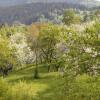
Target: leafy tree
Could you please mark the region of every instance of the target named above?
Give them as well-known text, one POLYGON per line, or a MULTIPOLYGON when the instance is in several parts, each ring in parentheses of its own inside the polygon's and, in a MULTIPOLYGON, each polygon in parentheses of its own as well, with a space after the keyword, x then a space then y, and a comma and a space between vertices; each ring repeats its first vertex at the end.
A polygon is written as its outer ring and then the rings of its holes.
POLYGON ((96 10, 94 13, 94 14, 98 20, 99 18, 100 20, 100 10, 96 10))
POLYGON ((100 35, 99 37, 100 33, 99 35, 100 31, 99 33, 100 24, 99 23, 95 23, 94 25, 86 29, 87 30, 83 33, 85 34, 82 34, 72 33, 70 37, 70 35, 67 36, 67 43, 69 50, 69 52, 67 54, 68 59, 67 60, 68 66, 66 67, 74 69, 74 71, 77 71, 74 73, 78 74, 81 74, 86 73, 91 75, 95 75, 98 74, 98 71, 100 63, 99 64, 100 60, 99 55, 100 54, 100 50, 99 46, 100 42, 100 35))
POLYGON ((62 59, 60 59, 64 53, 61 53, 64 51, 61 49, 64 49, 63 42, 61 41, 64 41, 64 35, 66 32, 66 31, 62 26, 60 27, 57 25, 48 24, 47 26, 42 26, 41 28, 39 24, 39 26, 35 25, 33 25, 31 30, 32 34, 30 35, 30 39, 27 39, 30 41, 30 45, 32 48, 32 49, 34 52, 37 58, 36 61, 36 65, 40 64, 40 60, 42 65, 43 64, 45 63, 46 67, 47 65, 48 71, 48 72, 55 69, 56 70, 58 70, 59 66, 61 66, 61 62, 60 60, 62 59), (60 44, 59 48, 57 45, 59 45, 60 44), (59 49, 61 50, 58 50, 59 49))
POLYGON ((93 16, 88 12, 84 12, 83 21, 83 22, 87 22, 91 20, 89 19, 94 19, 92 18, 93 16))
POLYGON ((99 70, 100 62, 100 23, 98 22, 94 22, 96 23, 92 26, 87 28, 85 32, 86 32, 87 39, 86 42, 87 40, 87 45, 90 49, 91 59, 88 63, 90 62, 91 64, 92 69, 93 73, 94 74, 98 74, 99 70))
POLYGON ((39 39, 41 47, 41 51, 42 51, 45 58, 44 59, 46 64, 47 62, 48 67, 48 71, 50 71, 50 67, 52 63, 52 62, 54 59, 55 52, 57 41, 58 43, 59 35, 59 31, 58 27, 51 25, 49 25, 49 26, 41 31, 39 39))
POLYGON ((14 55, 16 58, 16 69, 20 69, 24 67, 28 64, 32 64, 34 61, 34 54, 30 47, 28 46, 27 41, 26 34, 24 33, 18 33, 11 35, 10 40, 10 45, 11 43, 10 47, 13 48, 14 48, 14 55))
POLYGON ((53 69, 54 71, 55 67, 57 71, 58 69, 61 65, 61 61, 62 62, 60 58, 63 57, 63 56, 65 52, 63 51, 67 48, 66 47, 64 43, 65 39, 64 41, 64 37, 66 33, 66 29, 61 26, 55 25, 50 24, 50 25, 47 26, 49 27, 43 28, 40 32, 39 38, 40 50, 41 50, 44 61, 44 63, 46 63, 48 67, 48 72, 52 70, 53 69))
POLYGON ((80 21, 80 16, 77 15, 73 9, 70 9, 66 10, 63 16, 63 22, 67 25, 76 24, 74 23, 79 23, 80 21))
POLYGON ((40 46, 38 38, 39 36, 39 32, 41 28, 45 26, 45 24, 32 24, 28 29, 29 33, 30 33, 28 37, 28 41, 29 45, 33 51, 35 55, 35 67, 34 78, 39 78, 39 74, 38 76, 39 73, 38 72, 38 63, 39 65, 38 61, 39 63, 40 50, 40 46))
POLYGON ((8 74, 8 70, 6 70, 8 66, 8 64, 13 64, 13 51, 10 47, 8 39, 5 37, 0 36, 0 71, 4 74, 2 75, 7 75, 8 74))

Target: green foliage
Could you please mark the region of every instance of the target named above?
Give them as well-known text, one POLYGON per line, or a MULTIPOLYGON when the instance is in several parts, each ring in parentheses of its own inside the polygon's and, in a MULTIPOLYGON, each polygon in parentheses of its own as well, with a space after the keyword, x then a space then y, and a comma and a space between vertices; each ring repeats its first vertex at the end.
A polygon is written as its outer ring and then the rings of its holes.
POLYGON ((61 58, 63 58, 63 54, 65 54, 61 52, 63 52, 63 48, 62 44, 65 42, 64 38, 67 31, 66 29, 61 26, 55 25, 49 24, 51 25, 47 25, 49 26, 40 30, 40 34, 38 40, 39 38, 40 49, 41 55, 43 59, 43 63, 46 63, 48 68, 48 71, 54 70, 52 71, 57 71, 63 61, 61 61, 61 58))
POLYGON ((24 33, 28 32, 27 31, 25 25, 15 25, 17 24, 10 26, 7 24, 5 24, 1 26, 0 29, 0 35, 9 37, 14 34, 23 32, 24 33))
POLYGON ((100 10, 96 10, 94 13, 94 16, 98 19, 100 20, 100 10))
POLYGON ((95 78, 95 77, 90 76, 86 74, 82 75, 78 75, 77 77, 68 76, 68 77, 63 78, 57 73, 43 73, 44 69, 41 69, 41 66, 40 68, 42 73, 41 74, 41 79, 35 80, 33 80, 32 75, 33 71, 33 67, 29 67, 31 68, 26 68, 22 70, 16 71, 18 72, 13 72, 10 76, 6 78, 8 80, 6 81, 5 81, 2 79, 1 78, 2 82, 0 80, 0 99, 7 100, 62 100, 60 99, 65 100, 99 100, 100 96, 100 85, 99 87, 100 82, 100 78, 99 76, 95 78), (8 81, 9 83, 6 82, 8 81))
MULTIPOLYGON (((99 77, 100 72, 100 68, 99 70, 100 64, 100 24, 99 22, 95 22, 94 24, 89 26, 83 31, 78 32, 78 31, 73 30, 72 28, 65 25, 41 24, 32 24, 29 30, 24 33, 30 32, 28 33, 30 34, 23 34, 25 30, 20 30, 19 27, 14 27, 13 31, 14 33, 9 36, 6 33, 9 31, 11 31, 11 27, 7 26, 2 28, 0 32, 0 68, 6 68, 8 62, 13 63, 13 61, 16 61, 21 60, 23 64, 28 61, 32 57, 34 58, 34 62, 30 63, 27 63, 31 66, 26 66, 26 68, 17 71, 13 71, 7 78, 6 76, 7 82, 0 78, 0 99, 9 100, 62 100, 99 100, 100 98, 100 85, 99 87, 100 81, 99 77), (16 46, 17 50, 13 51, 13 47, 11 46, 11 42, 16 44, 13 45, 16 46), (17 60, 13 59, 15 58, 17 54, 21 55, 22 56, 18 56, 17 60), (61 66, 62 69, 61 72, 58 70, 61 66), (17 34, 18 30, 19 29, 22 34, 21 33, 17 34), (58 71, 60 72, 56 72, 52 73, 51 71, 58 71), (64 73, 63 77, 59 74, 64 73), (38 81, 34 79, 39 78, 38 81), (48 73, 49 70, 51 73, 48 73), (3 35, 3 31, 5 35, 3 35), (28 57, 25 55, 29 55, 28 57), (33 79, 33 75, 34 73, 34 77, 33 79), (32 49, 32 54, 31 52, 32 49), (21 52, 24 51, 26 52, 21 52), (29 56, 32 55, 34 56, 29 56), (17 52, 18 49, 18 53, 17 52), (48 71, 47 70, 48 67, 48 71)), ((68 16, 65 18, 71 18, 68 23, 68 19, 66 19, 66 24, 69 25, 74 23, 76 16, 75 12, 72 10, 68 10, 68 16)))
POLYGON ((7 93, 8 87, 8 85, 5 80, 2 80, 4 79, 0 77, 0 100, 5 100, 5 98, 7 93))
POLYGON ((10 47, 8 39, 5 37, 0 37, 0 66, 1 68, 5 68, 7 65, 7 64, 12 62, 12 51, 10 47))
POLYGON ((100 44, 99 29, 100 26, 99 23, 95 23, 94 25, 89 28, 87 28, 85 32, 80 34, 74 33, 70 33, 72 34, 68 35, 67 39, 67 43, 69 50, 68 54, 66 55, 68 56, 67 61, 68 63, 66 67, 69 67, 74 68, 74 72, 76 70, 77 75, 78 74, 87 73, 93 75, 95 75, 99 73, 96 70, 98 69, 99 71, 99 62, 100 60, 99 55, 100 51, 99 44, 100 44))
POLYGON ((45 100, 99 100, 100 96, 99 93, 100 95, 99 85, 100 81, 98 80, 94 80, 94 78, 87 75, 83 75, 81 76, 77 76, 75 80, 68 82, 68 79, 67 81, 65 80, 63 79, 65 78, 55 79, 56 84, 57 83, 55 86, 54 82, 51 87, 51 88, 48 89, 42 93, 39 93, 38 97, 35 99, 33 100, 42 100, 40 99, 45 100))
POLYGON ((76 24, 74 23, 79 23, 80 21, 80 16, 76 14, 74 10, 72 9, 68 9, 70 10, 66 10, 63 17, 63 22, 67 25, 76 24))

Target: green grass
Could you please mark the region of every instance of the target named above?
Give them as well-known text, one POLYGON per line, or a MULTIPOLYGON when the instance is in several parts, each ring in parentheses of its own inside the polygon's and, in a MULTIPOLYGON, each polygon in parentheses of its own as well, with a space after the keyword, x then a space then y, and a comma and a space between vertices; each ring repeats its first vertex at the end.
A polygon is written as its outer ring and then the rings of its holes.
POLYGON ((39 74, 40 78, 38 79, 34 79, 34 67, 27 67, 29 68, 25 68, 21 70, 11 72, 5 79, 8 83, 10 88, 8 92, 8 95, 10 95, 9 98, 11 100, 25 100, 23 99, 28 100, 33 100, 33 98, 36 99, 40 93, 43 93, 49 89, 52 88, 52 87, 55 83, 55 79, 56 81, 58 77, 58 73, 56 72, 54 72, 48 73, 46 69, 42 67, 39 68, 39 74))
POLYGON ((34 67, 28 67, 21 70, 11 72, 4 80, 5 80, 5 82, 1 82, 0 85, 0 94, 1 92, 3 97, 4 95, 4 98, 0 97, 0 100, 100 100, 100 77, 94 78, 84 74, 85 75, 80 75, 76 77, 75 81, 71 83, 70 81, 70 85, 68 85, 66 80, 60 76, 59 76, 58 72, 54 72, 48 73, 46 68, 42 67, 39 67, 39 74, 40 78, 38 79, 34 79, 34 67), (7 84, 4 83, 6 82, 7 84))

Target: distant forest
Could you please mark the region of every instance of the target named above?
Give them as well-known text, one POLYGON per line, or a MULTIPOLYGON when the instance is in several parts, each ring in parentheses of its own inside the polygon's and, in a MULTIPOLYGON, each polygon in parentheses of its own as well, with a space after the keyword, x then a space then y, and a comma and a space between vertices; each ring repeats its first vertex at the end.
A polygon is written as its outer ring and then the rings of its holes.
POLYGON ((72 8, 83 10, 87 9, 86 8, 86 6, 77 4, 73 4, 61 3, 46 3, 48 4, 44 3, 31 3, 33 4, 18 5, 20 6, 5 7, 3 8, 2 6, 0 9, 0 24, 4 24, 5 22, 9 24, 11 24, 15 22, 19 22, 25 24, 31 24, 33 22, 37 22, 41 15, 44 15, 47 19, 51 19, 51 15, 50 17, 49 13, 54 11, 55 10, 60 10, 59 14, 60 13, 63 13, 63 9, 72 8))

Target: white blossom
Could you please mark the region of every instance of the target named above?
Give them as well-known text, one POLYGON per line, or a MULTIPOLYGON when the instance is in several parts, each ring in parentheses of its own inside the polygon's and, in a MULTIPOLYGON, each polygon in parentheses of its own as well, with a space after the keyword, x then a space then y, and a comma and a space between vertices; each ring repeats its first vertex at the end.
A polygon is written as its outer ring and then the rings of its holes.
POLYGON ((34 57, 34 52, 32 51, 31 50, 27 43, 27 40, 24 34, 20 33, 15 33, 17 34, 12 35, 10 39, 11 43, 10 43, 12 47, 14 47, 16 50, 15 54, 19 63, 22 65, 25 65, 26 63, 30 63, 34 62, 35 56, 34 57))

